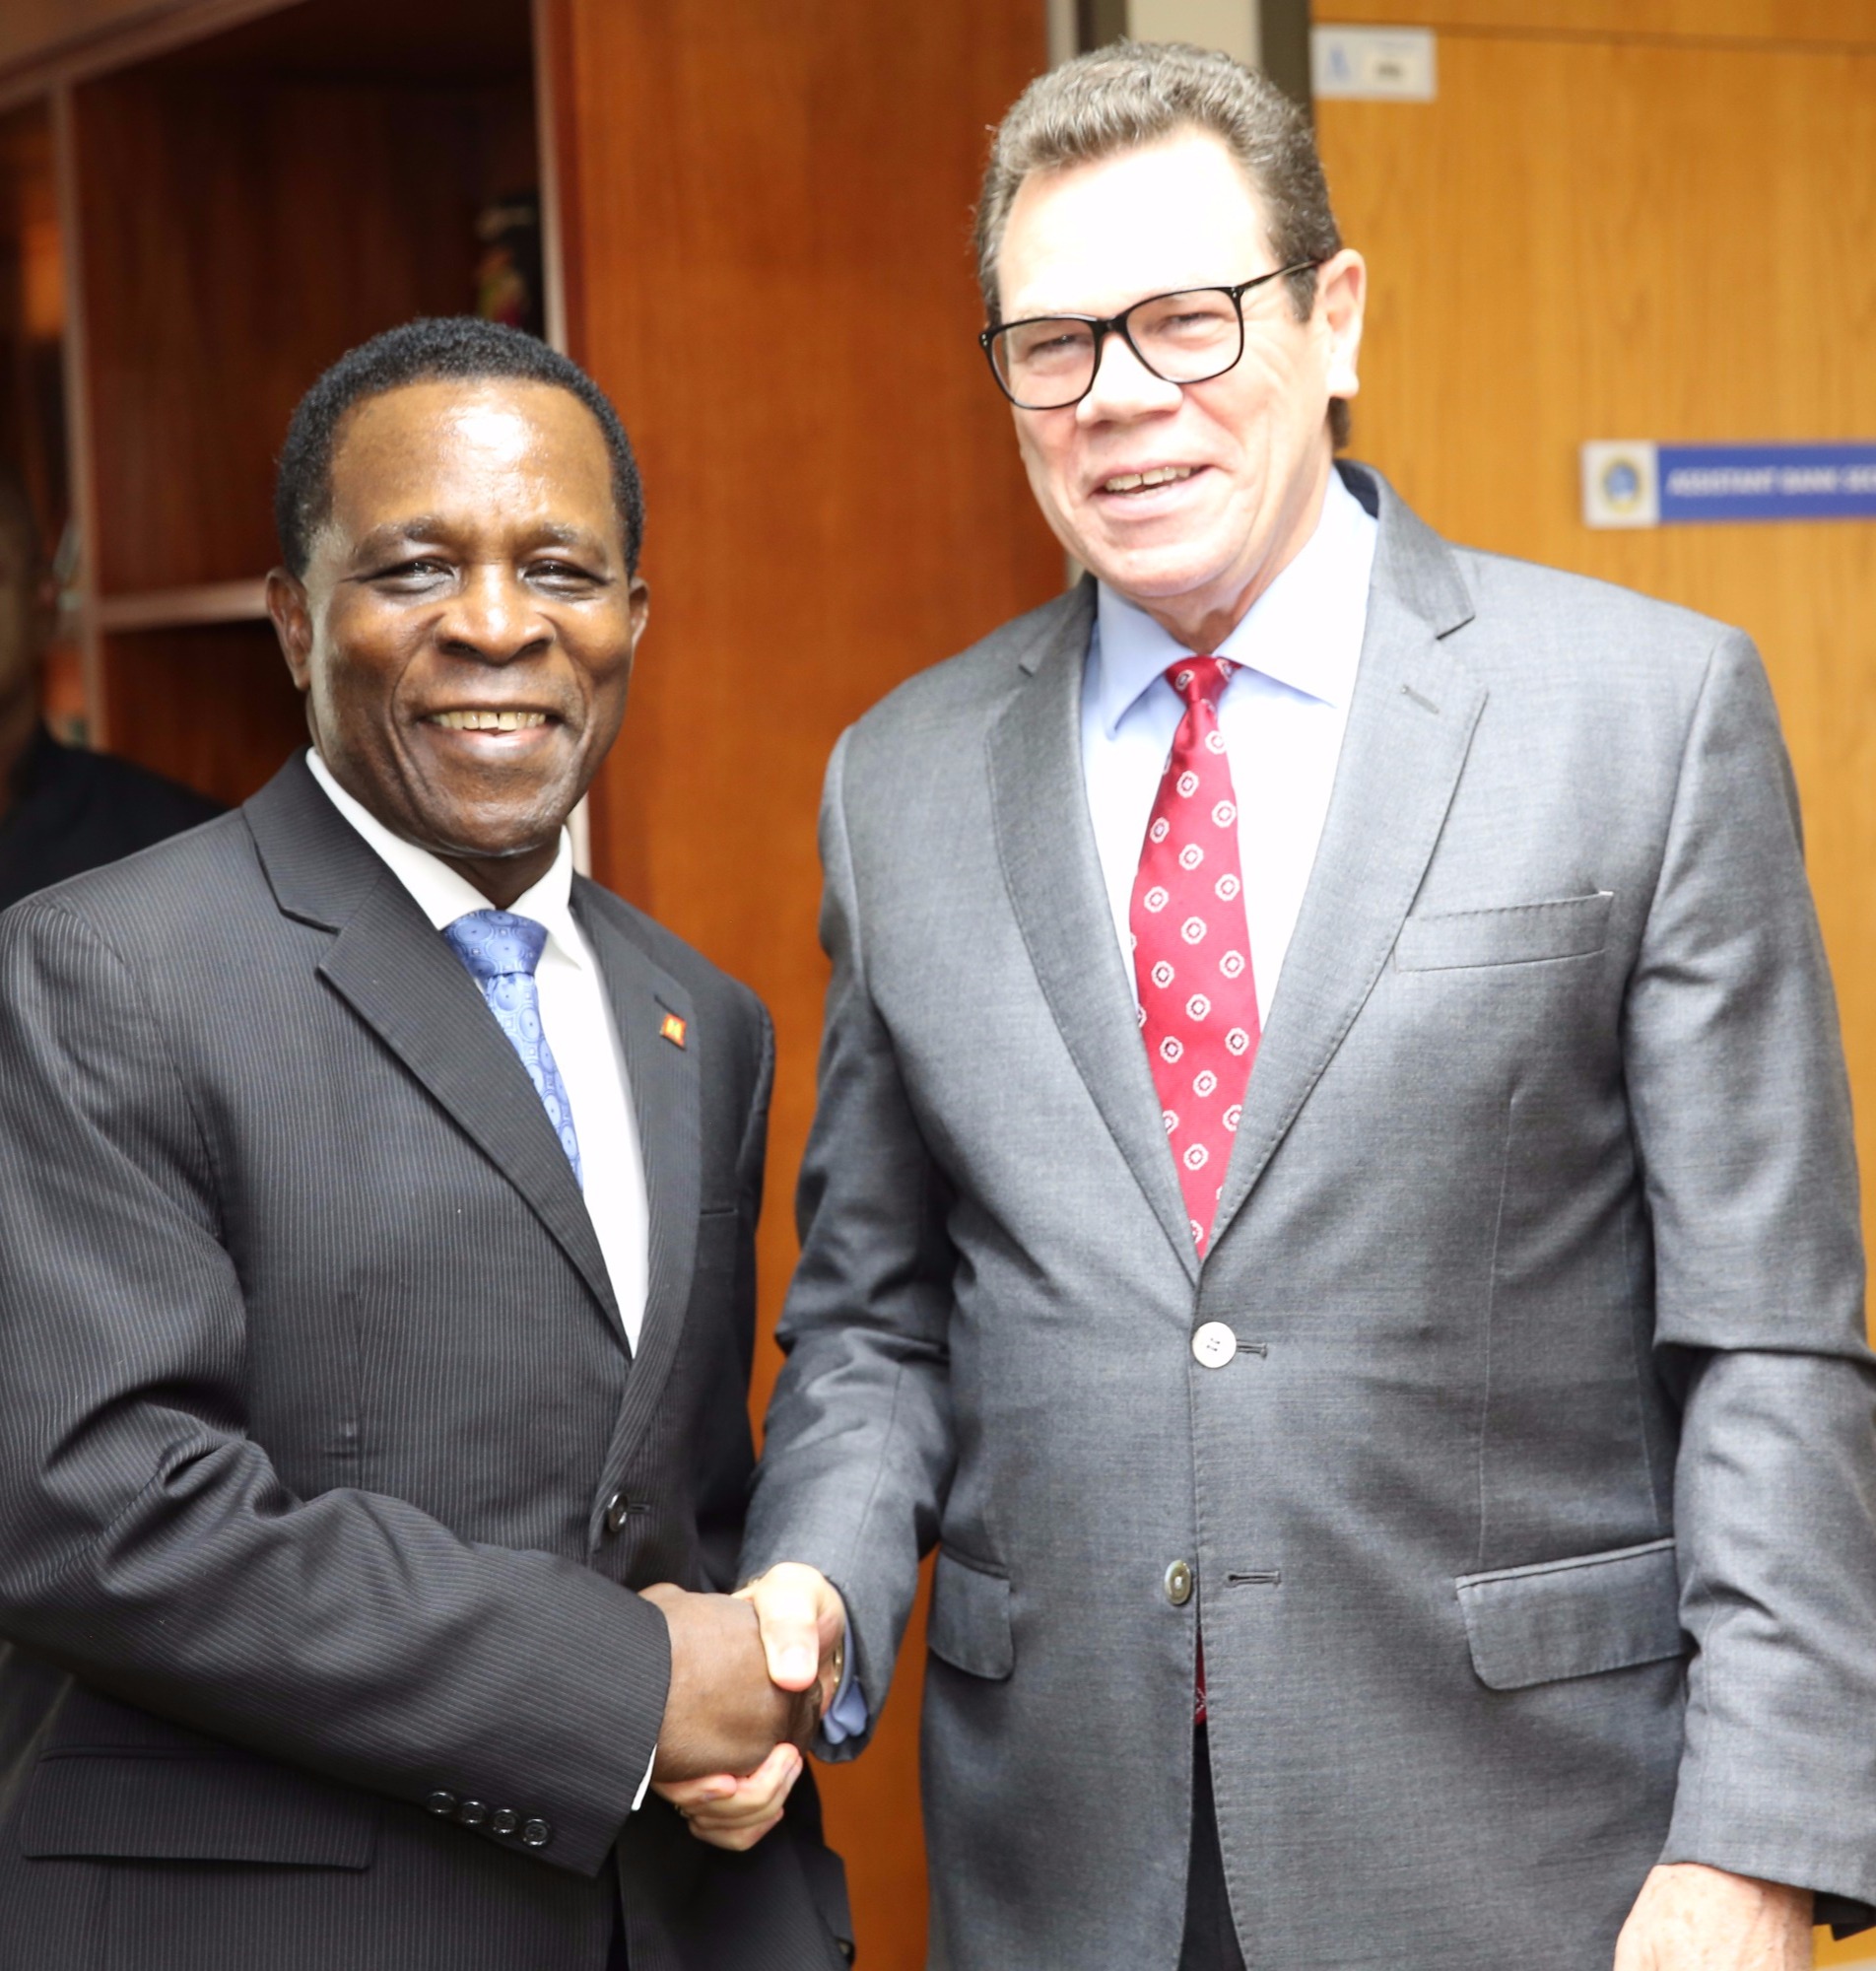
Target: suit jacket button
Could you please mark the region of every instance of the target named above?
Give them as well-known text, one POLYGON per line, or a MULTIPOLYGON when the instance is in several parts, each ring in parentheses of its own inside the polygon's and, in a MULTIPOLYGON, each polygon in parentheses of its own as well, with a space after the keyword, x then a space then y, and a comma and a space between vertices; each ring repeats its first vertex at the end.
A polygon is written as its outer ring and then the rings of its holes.
POLYGON ((474 1800, 463 1801, 455 1813, 459 1824, 472 1827, 481 1825, 488 1820, 489 1810, 485 1802, 474 1800))
POLYGON ((1189 1563, 1181 1559, 1173 1562, 1167 1568, 1164 1580, 1165 1595, 1173 1606, 1182 1606, 1190 1600, 1195 1585, 1195 1574, 1189 1563))
POLYGON ((513 1836, 520 1827, 520 1817, 515 1810, 507 1808, 500 1808, 493 1813, 489 1822, 490 1829, 495 1834, 505 1837, 513 1836))
POLYGON ((451 1793, 438 1790, 429 1795, 425 1801, 427 1811, 438 1817, 450 1817, 455 1813, 458 1803, 457 1798, 451 1793))
POLYGON ((524 1844, 533 1849, 543 1848, 551 1842, 552 1834, 551 1825, 544 1820, 536 1818, 527 1821, 522 1829, 521 1838, 524 1844))
POLYGON ((1200 1365, 1209 1369, 1219 1369, 1235 1359, 1238 1349, 1238 1339, 1232 1327, 1223 1322, 1211 1321, 1199 1326, 1191 1337, 1191 1353, 1200 1365))
POLYGON ((604 1523, 608 1533, 616 1536, 620 1531, 629 1514, 630 1502, 627 1494, 623 1491, 615 1491, 608 1500, 605 1510, 604 1523))

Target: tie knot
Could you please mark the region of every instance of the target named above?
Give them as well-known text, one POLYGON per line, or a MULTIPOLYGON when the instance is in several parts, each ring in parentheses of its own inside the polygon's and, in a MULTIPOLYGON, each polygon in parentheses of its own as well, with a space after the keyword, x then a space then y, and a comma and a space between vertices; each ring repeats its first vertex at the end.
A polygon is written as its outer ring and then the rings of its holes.
POLYGON ((1184 657, 1167 668, 1165 676, 1190 709, 1203 701, 1215 710, 1237 666, 1233 660, 1208 654, 1197 654, 1184 657))
POLYGON ((515 975, 534 975, 547 937, 546 927, 536 920, 506 911, 487 910, 465 915, 446 925, 442 933, 472 977, 481 982, 515 975))

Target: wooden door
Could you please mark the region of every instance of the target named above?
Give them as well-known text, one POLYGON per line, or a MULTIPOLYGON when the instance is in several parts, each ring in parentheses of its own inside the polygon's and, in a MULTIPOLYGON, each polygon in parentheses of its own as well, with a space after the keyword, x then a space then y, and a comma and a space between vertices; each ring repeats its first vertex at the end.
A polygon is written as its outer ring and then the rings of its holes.
MULTIPOLYGON (((713 6, 620 6, 617 0, 545 0, 543 63, 552 92, 569 346, 617 399, 643 463, 651 610, 623 739, 593 795, 594 871, 758 988, 775 1016, 779 1057, 761 1252, 764 1331, 754 1393, 759 1417, 780 1360, 768 1338, 794 1257, 791 1195, 812 1107, 826 967, 818 943, 817 796, 839 730, 897 683, 1060 589, 1063 562, 1032 506, 1003 408, 973 341, 981 320, 968 244, 970 211, 990 126, 1046 58, 1044 5, 976 0, 905 9, 860 0, 718 0, 713 6)), ((847 1861, 863 1961, 871 1971, 910 1971, 924 1963, 925 1889, 914 1760, 924 1626, 915 1616, 878 1738, 860 1762, 820 1771, 831 1837, 847 1861)))
MULTIPOLYGON (((1876 7, 1867 0, 1363 0, 1346 11, 1358 21, 1438 25, 1438 99, 1430 104, 1325 102, 1317 109, 1321 146, 1344 234, 1371 258, 1373 300, 1353 451, 1374 462, 1433 524, 1459 540, 1606 578, 1744 626, 1760 644, 1774 684, 1802 793, 1810 865, 1842 1006, 1867 1186, 1876 1178, 1876 522, 1708 526, 1593 532, 1579 520, 1577 444, 1598 438, 1697 441, 1876 439, 1876 7)), ((1823 1953, 1821 1963, 1876 1963, 1865 1938, 1823 1953)))

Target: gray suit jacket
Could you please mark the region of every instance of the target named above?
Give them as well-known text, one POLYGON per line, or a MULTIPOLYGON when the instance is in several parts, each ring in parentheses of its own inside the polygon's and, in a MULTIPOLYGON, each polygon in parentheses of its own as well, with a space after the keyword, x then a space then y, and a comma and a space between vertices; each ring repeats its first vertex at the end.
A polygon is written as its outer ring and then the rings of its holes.
POLYGON ((752 1459, 745 1403, 753 1334, 753 1252, 772 1052, 755 997, 620 900, 581 880, 573 901, 609 986, 642 1139, 651 1208, 649 1300, 634 1356, 581 1194, 529 1079, 452 951, 297 760, 240 813, 23 903, 0 919, 0 1967, 7 1971, 204 1970, 602 1970, 623 1889, 635 1971, 838 1971, 842 1890, 810 1802, 770 1860, 704 1850, 660 1801, 629 1813, 659 1730, 669 1670, 664 1620, 627 1586, 730 1584, 752 1459), (689 1023, 683 1050, 659 1037, 667 1011, 689 1023))
POLYGON ((1679 1857, 1876 1901, 1876 1378, 1864 1339, 1856 1174, 1832 994, 1802 867, 1793 790, 1763 670, 1742 635, 1632 593, 1447 546, 1359 467, 1348 478, 1381 522, 1368 629, 1326 829, 1252 1074, 1209 1260, 1197 1266, 1101 882, 1079 767, 1078 701, 1092 606, 1085 586, 903 687, 844 736, 830 770, 823 828, 831 986, 819 1109, 799 1200, 804 1247, 744 1562, 812 1561, 848 1598, 863 1691, 878 1716, 926 1547, 939 1540, 922 1740, 938 1966, 1148 1971, 1177 1957, 1192 1787, 1191 1683, 1202 1612, 1218 1807, 1233 1910, 1253 1964, 1594 1971, 1650 1864, 1679 1857), (1206 1320, 1231 1325, 1240 1352, 1211 1370, 1187 1346, 1206 1320), (1165 1589, 1176 1560, 1199 1582, 1182 1606, 1165 1589))

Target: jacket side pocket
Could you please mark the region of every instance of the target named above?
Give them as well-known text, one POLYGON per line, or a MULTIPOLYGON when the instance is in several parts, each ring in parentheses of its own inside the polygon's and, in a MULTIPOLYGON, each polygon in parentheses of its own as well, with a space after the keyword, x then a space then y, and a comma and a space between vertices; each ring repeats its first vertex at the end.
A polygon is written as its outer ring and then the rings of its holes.
POLYGON ((1645 1544, 1461 1578, 1455 1582, 1475 1670, 1483 1684, 1497 1690, 1512 1690, 1686 1655, 1689 1644, 1681 1628, 1675 1541, 1668 1536, 1645 1544))
POLYGON ((982 1678, 999 1681, 1012 1675, 1014 1659, 1009 1581, 963 1562, 949 1552, 941 1549, 936 1563, 927 1637, 931 1652, 956 1668, 982 1678))

